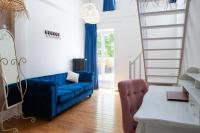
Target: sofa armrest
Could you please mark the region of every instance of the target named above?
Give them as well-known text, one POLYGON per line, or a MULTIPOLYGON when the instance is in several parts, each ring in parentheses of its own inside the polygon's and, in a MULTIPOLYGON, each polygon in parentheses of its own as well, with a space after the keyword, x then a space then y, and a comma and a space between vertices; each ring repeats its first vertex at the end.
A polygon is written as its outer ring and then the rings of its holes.
POLYGON ((93 74, 89 72, 77 72, 80 74, 79 77, 79 82, 93 82, 93 74))
POLYGON ((56 105, 57 101, 56 92, 56 85, 54 82, 50 81, 35 79, 28 79, 27 82, 28 87, 27 92, 24 99, 23 107, 23 111, 28 114, 32 114, 36 116, 43 117, 48 119, 52 119, 56 114, 56 105))

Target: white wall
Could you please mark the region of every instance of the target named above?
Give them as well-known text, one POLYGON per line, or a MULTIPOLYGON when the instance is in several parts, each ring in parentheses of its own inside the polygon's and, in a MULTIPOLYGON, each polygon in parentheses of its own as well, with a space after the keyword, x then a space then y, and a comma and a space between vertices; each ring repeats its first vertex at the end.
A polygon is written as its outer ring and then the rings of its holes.
MULTIPOLYGON (((31 77, 62 72, 71 69, 71 58, 83 57, 84 45, 83 25, 79 17, 79 6, 81 2, 78 0, 62 0, 58 1, 48 0, 26 0, 30 17, 28 21, 17 19, 16 24, 16 38, 18 54, 27 58, 28 62, 25 68, 27 77, 31 77), (46 38, 44 34, 44 29, 56 31, 61 33, 61 40, 46 38)), ((116 48, 115 50, 116 58, 115 62, 116 66, 116 83, 121 80, 128 79, 128 61, 135 58, 141 50, 138 20, 135 1, 130 5, 129 0, 125 0, 121 1, 117 1, 117 11, 106 13, 101 13, 101 22, 98 26, 99 29, 114 28, 115 30, 115 39, 116 48)), ((192 0, 191 3, 188 27, 187 34, 184 67, 195 66, 200 67, 199 53, 200 47, 199 43, 200 27, 199 28, 200 17, 198 13, 198 8, 200 5, 200 0, 192 0)), ((102 10, 102 1, 95 1, 99 9, 102 10)))
POLYGON ((186 37, 186 41, 184 57, 184 68, 187 69, 188 67, 195 66, 200 68, 200 58, 199 60, 200 54, 200 20, 199 8, 200 6, 200 0, 191 0, 189 15, 188 20, 188 24, 186 37))
POLYGON ((57 1, 53 0, 27 0, 26 3, 30 18, 29 20, 25 21, 26 20, 21 18, 16 21, 16 34, 17 50, 20 55, 26 57, 28 62, 25 67, 26 71, 26 77, 32 77, 45 75, 58 73, 65 72, 71 69, 72 62, 70 61, 74 58, 82 58, 84 55, 84 31, 83 22, 80 18, 79 13, 79 9, 81 2, 80 0, 61 0, 57 1), (45 30, 55 31, 60 33, 62 39, 57 39, 47 38, 44 33, 45 30))
POLYGON ((115 31, 115 81, 116 85, 121 80, 125 80, 129 78, 129 60, 131 60, 135 59, 137 55, 141 52, 141 43, 140 38, 139 23, 137 14, 137 10, 135 1, 131 4, 130 5, 130 0, 119 0, 121 1, 117 1, 117 10, 113 12, 109 12, 103 13, 102 11, 103 7, 103 1, 94 1, 98 7, 101 12, 101 21, 98 25, 98 29, 100 30, 105 29, 114 29, 115 31))

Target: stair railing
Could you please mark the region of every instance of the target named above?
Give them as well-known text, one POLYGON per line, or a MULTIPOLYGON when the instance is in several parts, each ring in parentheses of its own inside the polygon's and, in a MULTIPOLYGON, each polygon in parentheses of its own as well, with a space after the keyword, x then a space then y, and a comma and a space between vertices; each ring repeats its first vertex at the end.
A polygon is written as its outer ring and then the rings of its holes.
POLYGON ((141 79, 142 77, 142 66, 143 52, 141 52, 135 59, 134 61, 129 61, 129 79, 134 79, 138 78, 141 79), (139 70, 137 72, 136 69, 137 65, 139 70), (135 74, 138 72, 139 72, 139 74, 135 74), (135 77, 138 75, 140 77, 135 77))

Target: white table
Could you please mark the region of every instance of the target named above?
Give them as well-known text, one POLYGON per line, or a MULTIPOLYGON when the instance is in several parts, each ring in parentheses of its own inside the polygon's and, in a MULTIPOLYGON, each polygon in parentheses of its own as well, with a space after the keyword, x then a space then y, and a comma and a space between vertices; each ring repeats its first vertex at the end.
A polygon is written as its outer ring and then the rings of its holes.
POLYGON ((194 118, 187 102, 185 102, 167 101, 167 97, 166 92, 169 91, 180 91, 183 89, 179 87, 154 86, 150 86, 148 91, 144 97, 143 103, 142 104, 140 108, 134 116, 134 120, 138 121, 138 126, 136 132, 137 133, 200 133, 200 123, 194 118))

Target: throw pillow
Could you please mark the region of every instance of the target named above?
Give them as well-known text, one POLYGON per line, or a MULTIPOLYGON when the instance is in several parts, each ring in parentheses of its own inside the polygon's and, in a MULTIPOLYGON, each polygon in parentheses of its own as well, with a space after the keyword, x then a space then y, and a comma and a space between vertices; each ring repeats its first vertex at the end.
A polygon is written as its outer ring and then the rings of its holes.
POLYGON ((67 76, 66 80, 78 83, 79 79, 79 74, 71 71, 69 71, 67 76))

